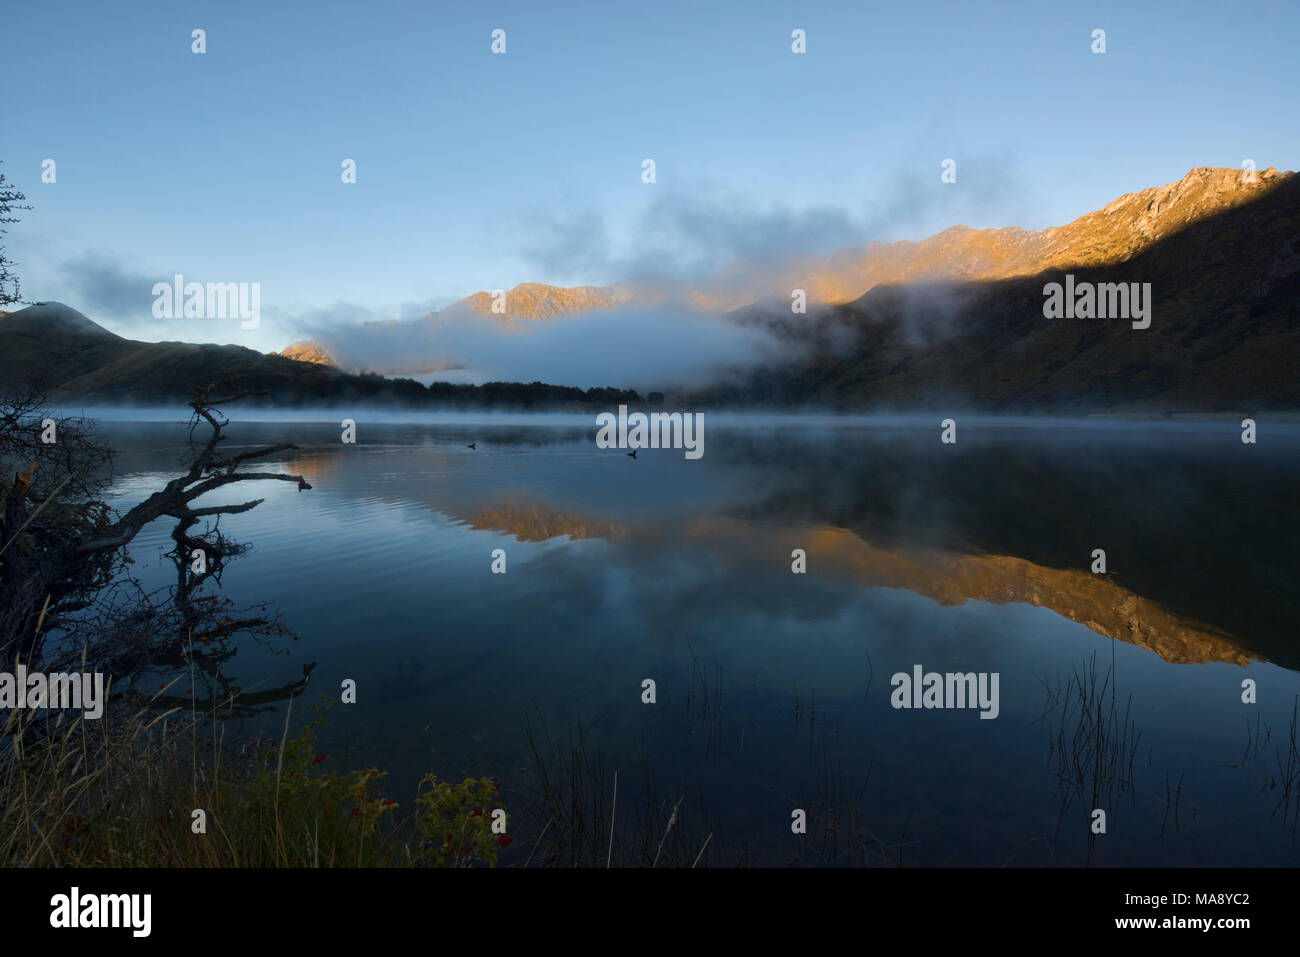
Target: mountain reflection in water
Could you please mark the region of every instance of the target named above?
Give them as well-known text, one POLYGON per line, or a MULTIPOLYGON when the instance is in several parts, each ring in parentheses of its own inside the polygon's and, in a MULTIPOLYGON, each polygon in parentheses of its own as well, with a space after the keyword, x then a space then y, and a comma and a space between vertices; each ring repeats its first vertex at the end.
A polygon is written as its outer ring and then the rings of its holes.
MULTIPOLYGON (((359 445, 340 445, 335 424, 237 422, 231 443, 297 442, 278 466, 308 477, 310 493, 270 488, 258 510, 223 520, 223 531, 256 547, 227 571, 224 590, 239 601, 273 600, 303 640, 286 659, 247 647, 235 661, 245 686, 299 677, 304 661, 317 661, 308 697, 355 678, 359 704, 333 712, 328 732, 361 763, 389 768, 395 794, 432 769, 444 778, 489 772, 522 789, 531 778, 521 731, 526 713, 560 736, 580 721, 613 766, 632 776, 644 756, 666 794, 706 809, 719 846, 747 846, 747 861, 781 864, 806 859, 789 826, 791 808, 827 808, 846 797, 832 781, 854 779, 858 816, 908 864, 1297 864, 1294 830, 1261 768, 1285 742, 1300 681, 1292 620, 1298 597, 1294 543, 1300 530, 1300 434, 1281 425, 1262 431, 1258 446, 1242 446, 1236 423, 963 423, 958 445, 942 446, 935 422, 712 424, 705 458, 648 450, 636 460, 594 447, 594 426, 435 422, 370 423, 358 415, 359 445), (1070 799, 1060 771, 1061 686, 1094 665, 1140 735, 1131 788, 1109 811, 1109 834, 1089 840, 1087 807, 1070 799), (889 704, 890 676, 919 664, 937 672, 999 672, 1002 703, 996 721, 958 710, 895 710, 889 704), (698 723, 700 673, 720 694, 708 733, 698 723), (1254 764, 1240 759, 1255 719, 1272 731, 1254 764), (1258 705, 1241 703, 1242 679, 1258 683, 1258 705), (492 549, 506 550, 507 574, 492 574, 492 549), (641 703, 643 679, 656 680, 658 702, 641 703), (793 550, 806 552, 807 574, 791 574, 793 550), (1089 570, 1096 548, 1107 552, 1107 574, 1089 570), (1181 783, 1176 812, 1167 801, 1166 780, 1181 783)), ((181 454, 178 426, 110 424, 105 429, 122 452, 115 489, 123 504, 159 485, 181 454)), ((153 553, 167 542, 163 528, 146 531, 132 549, 145 575, 166 573, 153 553)))

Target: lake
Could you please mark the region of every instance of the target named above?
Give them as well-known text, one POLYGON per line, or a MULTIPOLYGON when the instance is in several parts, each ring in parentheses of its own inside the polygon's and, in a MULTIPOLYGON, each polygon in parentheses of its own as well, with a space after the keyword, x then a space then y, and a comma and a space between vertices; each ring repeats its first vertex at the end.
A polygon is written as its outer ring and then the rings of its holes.
MULTIPOLYGON (((388 792, 405 803, 422 773, 500 777, 505 807, 538 784, 527 737, 599 751, 599 788, 630 822, 680 806, 679 827, 709 841, 702 863, 969 865, 1297 865, 1300 770, 1295 723, 1300 655, 1293 619, 1300 593, 1300 429, 1261 422, 1258 444, 1242 444, 1239 422, 959 420, 957 444, 940 443, 940 418, 706 417, 705 455, 689 461, 680 450, 643 450, 636 459, 596 447, 594 418, 421 417, 383 423, 358 414, 357 444, 342 444, 338 422, 234 421, 225 447, 296 442, 265 467, 305 475, 311 491, 276 482, 229 487, 203 504, 266 498, 253 512, 222 518, 222 531, 254 547, 225 571, 223 591, 241 604, 271 601, 300 638, 285 657, 246 646, 227 669, 247 692, 299 678, 306 661, 317 665, 294 713, 354 679, 358 703, 334 708, 320 747, 335 761, 389 770, 388 792), (997 709, 896 707, 894 675, 911 676, 920 673, 997 675, 997 709), (792 834, 793 812, 807 812, 807 834, 792 834), (1094 808, 1105 812, 1105 833, 1093 833, 1094 808), (1105 550, 1106 572, 1093 572, 1095 549, 1105 550), (504 550, 505 573, 493 573, 495 549, 504 550)), ((173 477, 185 450, 181 424, 103 422, 119 457, 113 502, 125 507, 173 477)), ((148 581, 169 582, 169 527, 153 525, 131 546, 137 572, 148 581)), ((235 729, 279 736, 284 705, 235 729)))

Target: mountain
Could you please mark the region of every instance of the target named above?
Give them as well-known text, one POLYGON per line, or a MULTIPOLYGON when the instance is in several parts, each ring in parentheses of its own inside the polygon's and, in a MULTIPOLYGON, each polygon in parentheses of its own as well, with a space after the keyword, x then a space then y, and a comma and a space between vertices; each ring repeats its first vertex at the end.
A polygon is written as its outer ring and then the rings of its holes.
POLYGON ((1121 196, 1102 209, 1087 214, 1063 226, 1033 232, 1015 228, 975 230, 958 225, 916 244, 874 244, 861 252, 856 262, 833 273, 835 282, 850 294, 824 296, 825 303, 840 304, 857 299, 878 285, 898 284, 922 279, 974 281, 1002 279, 1034 275, 1047 270, 1103 266, 1128 260, 1148 246, 1199 220, 1235 208, 1271 190, 1292 175, 1272 168, 1257 173, 1253 181, 1247 181, 1240 170, 1204 167, 1193 169, 1177 182, 1121 196))
MULTIPOLYGON (((760 325, 784 343, 781 361, 672 396, 680 406, 812 406, 844 409, 977 408, 992 411, 1115 411, 1186 412, 1300 409, 1300 380, 1293 368, 1300 353, 1300 177, 1268 168, 1249 182, 1236 170, 1197 168, 1175 183, 1127 195, 1064 226, 1040 231, 954 227, 920 242, 878 244, 805 261, 807 269, 764 280, 779 291, 724 314, 736 325, 760 325), (1120 287, 1151 307, 1148 327, 1134 328, 1135 319, 1049 318, 1046 294, 1054 287, 1106 289, 1118 304, 1120 287), (816 291, 826 302, 797 316, 789 310, 788 283, 816 291)), ((489 402, 531 408, 606 402, 617 390, 579 390, 547 385, 433 386, 373 374, 382 363, 361 361, 367 348, 390 357, 387 371, 447 366, 434 350, 443 324, 542 322, 649 301, 654 291, 632 285, 562 288, 526 283, 507 293, 505 314, 493 313, 493 295, 483 292, 417 320, 352 326, 343 337, 358 354, 341 359, 328 343, 299 343, 274 356, 235 346, 135 342, 113 334, 66 305, 44 303, 0 317, 0 385, 37 377, 58 394, 87 400, 144 402, 188 397, 192 387, 236 374, 284 404, 371 400, 473 407, 489 402)), ((736 278, 723 275, 693 291, 698 304, 736 278)))
POLYGON ((223 380, 237 381, 242 388, 267 394, 245 404, 336 406, 342 404, 372 404, 473 409, 605 409, 641 400, 634 391, 613 389, 581 389, 539 383, 487 383, 481 386, 434 384, 431 388, 409 379, 389 379, 376 375, 352 375, 326 364, 229 345, 139 342, 118 336, 66 305, 51 301, 0 316, 0 393, 35 386, 54 401, 73 400, 85 404, 170 404, 191 399, 194 389, 223 380))
POLYGON ((292 345, 298 353, 324 357, 348 369, 410 375, 445 368, 454 358, 440 352, 436 333, 441 323, 469 315, 507 323, 520 319, 535 320, 628 306, 657 306, 669 300, 688 310, 715 313, 740 313, 741 320, 750 318, 744 309, 764 303, 788 310, 792 289, 804 289, 811 304, 848 306, 880 286, 986 282, 1032 276, 1048 271, 1106 267, 1127 261, 1193 223, 1233 210, 1269 193, 1295 175, 1270 168, 1248 177, 1240 170, 1200 166, 1176 182, 1128 194, 1065 225, 1034 232, 1016 227, 977 230, 959 224, 920 241, 878 242, 825 255, 802 257, 778 267, 760 269, 736 262, 705 281, 671 289, 636 283, 565 288, 527 282, 506 293, 504 313, 493 313, 493 295, 480 291, 442 310, 416 320, 363 324, 335 337, 292 345), (417 348, 391 346, 396 341, 428 344, 417 348))
POLYGON ((447 365, 434 351, 412 356, 406 348, 386 346, 388 340, 404 342, 426 338, 430 341, 441 324, 459 319, 485 317, 508 324, 520 320, 544 320, 596 310, 610 309, 633 300, 626 288, 583 286, 566 288, 530 282, 517 285, 499 298, 488 292, 477 292, 446 307, 414 320, 391 320, 363 323, 349 335, 294 342, 279 354, 322 364, 339 366, 355 372, 370 371, 386 374, 408 374, 440 370, 447 365), (359 349, 350 344, 358 341, 364 344, 359 349))
POLYGON ((291 345, 280 351, 278 355, 294 360, 326 366, 336 366, 335 362, 317 345, 311 342, 300 342, 291 345))
POLYGON ((691 293, 693 303, 722 311, 736 310, 770 296, 789 304, 791 288, 805 288, 810 301, 832 305, 850 304, 877 286, 944 281, 987 281, 1034 275, 1048 270, 1103 266, 1132 258, 1145 248, 1196 221, 1233 209, 1269 192, 1293 175, 1268 168, 1248 181, 1240 170, 1203 167, 1193 169, 1177 182, 1121 196, 1102 209, 1084 215, 1066 225, 1035 231, 1012 227, 978 230, 959 224, 918 242, 879 242, 818 257, 807 257, 772 276, 768 286, 741 291, 730 296, 711 292, 707 285, 691 293))
POLYGON ((546 319, 598 309, 612 308, 628 300, 630 294, 620 288, 583 286, 565 288, 532 282, 520 284, 508 291, 502 299, 503 312, 494 312, 495 296, 487 292, 477 292, 440 311, 427 315, 422 321, 470 313, 485 315, 500 315, 506 319, 546 319))
POLYGON ((1300 382, 1294 367, 1300 352, 1300 177, 1267 171, 1254 186, 1238 187, 1241 173, 1225 170, 1195 170, 1175 185, 1126 196, 1066 227, 1038 234, 1039 248, 1032 275, 959 282, 948 281, 876 286, 853 302, 828 309, 809 323, 788 316, 777 324, 786 336, 806 341, 817 333, 833 344, 819 347, 808 361, 757 372, 738 388, 702 390, 691 398, 699 403, 807 404, 845 408, 972 407, 993 410, 1239 411, 1300 408, 1300 382), (1136 329, 1125 319, 1045 318, 1045 302, 1049 284, 1150 286, 1150 328, 1136 329))
POLYGON ((68 381, 123 358, 130 350, 128 341, 103 328, 75 310, 60 303, 40 303, 5 315, 0 319, 0 382, 17 382, 30 375, 48 383, 68 381))
POLYGON ((55 398, 75 398, 83 402, 128 403, 166 402, 190 398, 193 389, 227 377, 239 377, 247 388, 267 391, 269 399, 291 403, 362 397, 398 400, 424 396, 425 390, 417 382, 348 376, 335 369, 235 346, 172 342, 150 343, 126 339, 108 331, 74 309, 56 302, 38 304, 0 317, 0 385, 11 388, 32 382, 55 398))

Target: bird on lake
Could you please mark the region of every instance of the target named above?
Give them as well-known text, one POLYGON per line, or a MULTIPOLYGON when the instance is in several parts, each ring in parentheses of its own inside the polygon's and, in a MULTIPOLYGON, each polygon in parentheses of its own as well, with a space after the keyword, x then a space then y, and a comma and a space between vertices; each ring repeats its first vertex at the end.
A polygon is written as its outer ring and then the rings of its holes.
POLYGON ((472 449, 476 449, 476 442, 473 442, 469 444, 468 443, 467 448, 472 449))
POLYGON ((635 458, 637 457, 637 450, 633 450, 632 452, 626 453, 628 457, 635 458))

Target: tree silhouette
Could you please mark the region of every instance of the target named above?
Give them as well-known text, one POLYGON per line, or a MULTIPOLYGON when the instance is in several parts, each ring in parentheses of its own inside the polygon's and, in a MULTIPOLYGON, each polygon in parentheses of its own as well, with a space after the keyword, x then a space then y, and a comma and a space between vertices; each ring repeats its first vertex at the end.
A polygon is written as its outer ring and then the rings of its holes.
MULTIPOLYGON (((14 212, 32 209, 27 205, 23 205, 26 198, 22 192, 6 180, 4 174, 0 171, 0 237, 7 232, 3 224, 19 222, 14 212)), ((4 244, 0 241, 0 306, 21 302, 21 287, 19 278, 10 268, 15 264, 5 256, 4 244)))
POLYGON ((103 472, 112 455, 82 420, 57 419, 57 442, 41 442, 42 398, 33 394, 0 399, 0 620, 0 658, 11 663, 18 658, 34 670, 100 670, 113 678, 114 692, 150 698, 148 681, 156 693, 162 678, 183 669, 208 686, 204 704, 242 712, 301 690, 308 677, 277 689, 246 696, 222 671, 242 635, 273 649, 277 639, 295 638, 266 604, 237 610, 228 598, 202 591, 208 581, 219 582, 227 561, 248 549, 220 532, 219 517, 251 511, 262 499, 200 506, 194 500, 229 485, 249 481, 286 481, 303 490, 312 488, 301 475, 245 469, 244 464, 296 448, 290 444, 271 445, 225 456, 219 450, 228 421, 218 408, 249 395, 223 382, 194 393, 190 432, 192 459, 186 471, 121 515, 103 502, 103 472), (127 569, 126 548, 149 522, 172 519, 176 584, 150 593, 127 569))

